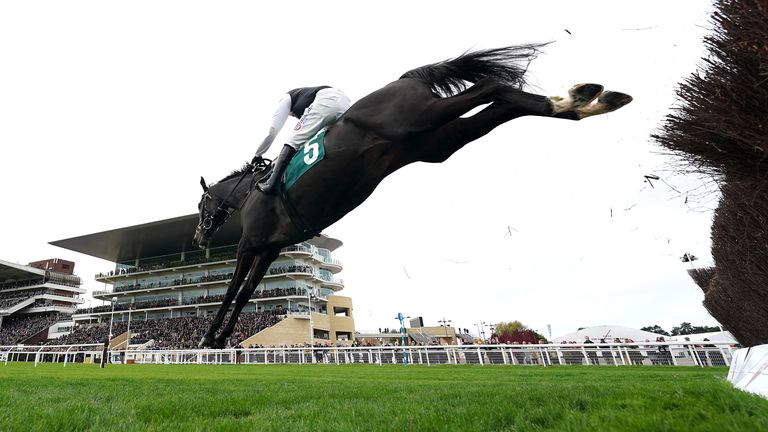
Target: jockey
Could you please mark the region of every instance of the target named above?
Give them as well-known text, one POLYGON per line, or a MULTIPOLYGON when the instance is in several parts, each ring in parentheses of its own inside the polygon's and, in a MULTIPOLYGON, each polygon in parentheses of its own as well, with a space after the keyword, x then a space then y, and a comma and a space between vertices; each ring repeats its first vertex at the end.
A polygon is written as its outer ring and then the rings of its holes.
POLYGON ((273 171, 269 178, 260 182, 257 186, 261 191, 267 194, 273 194, 286 167, 295 153, 322 128, 333 124, 350 106, 350 100, 341 90, 327 86, 298 88, 288 91, 280 100, 273 116, 269 132, 258 148, 252 161, 252 165, 260 161, 262 156, 269 148, 289 116, 296 117, 300 119, 294 128, 292 136, 284 146, 274 164, 273 171))

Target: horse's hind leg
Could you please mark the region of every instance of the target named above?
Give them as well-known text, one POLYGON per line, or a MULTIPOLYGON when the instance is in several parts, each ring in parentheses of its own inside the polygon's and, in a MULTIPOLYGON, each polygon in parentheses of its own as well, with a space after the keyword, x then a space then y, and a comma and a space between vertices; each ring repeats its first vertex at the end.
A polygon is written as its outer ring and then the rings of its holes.
POLYGON ((483 79, 462 92, 450 97, 432 99, 419 115, 415 117, 415 123, 427 129, 436 129, 458 118, 469 111, 479 106, 493 102, 501 102, 534 115, 552 115, 556 113, 553 101, 544 96, 528 93, 490 79, 483 79))
POLYGON ((521 108, 518 104, 513 104, 501 102, 495 102, 471 117, 455 119, 431 133, 421 141, 422 148, 419 160, 431 163, 443 162, 454 153, 465 145, 487 134, 498 126, 513 119, 528 115, 541 115, 540 111, 521 108))
POLYGON ((235 301, 235 305, 227 323, 219 335, 215 337, 213 347, 220 349, 224 347, 227 339, 232 333, 237 322, 240 313, 251 297, 256 288, 266 273, 270 265, 279 255, 279 248, 268 250, 257 255, 247 280, 238 293, 235 301))
POLYGON ((221 326, 224 320, 227 311, 231 303, 238 291, 242 283, 245 279, 252 264, 255 258, 255 254, 251 251, 243 250, 243 246, 239 246, 237 262, 233 277, 228 287, 221 305, 210 327, 201 340, 198 345, 201 348, 208 347, 212 347, 214 343, 214 337, 217 331, 221 326))

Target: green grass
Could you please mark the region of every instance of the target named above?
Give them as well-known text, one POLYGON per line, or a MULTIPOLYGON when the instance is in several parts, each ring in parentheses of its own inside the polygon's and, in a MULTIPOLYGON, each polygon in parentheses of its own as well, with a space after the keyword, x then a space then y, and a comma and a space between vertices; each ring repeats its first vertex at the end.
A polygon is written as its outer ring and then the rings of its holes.
POLYGON ((133 430, 183 431, 212 430, 252 431, 341 430, 413 430, 490 431, 494 430, 619 431, 755 431, 768 430, 768 400, 733 389, 725 379, 726 368, 644 367, 592 367, 436 366, 312 365, 110 365, 103 370, 93 365, 79 365, 11 363, 0 367, 0 431, 133 430))

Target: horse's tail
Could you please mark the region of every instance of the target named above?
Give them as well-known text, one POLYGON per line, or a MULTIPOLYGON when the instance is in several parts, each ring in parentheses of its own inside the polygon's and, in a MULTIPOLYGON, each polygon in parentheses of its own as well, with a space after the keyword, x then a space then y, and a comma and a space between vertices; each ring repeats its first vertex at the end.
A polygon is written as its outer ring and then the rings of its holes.
POLYGON ((540 48, 548 44, 527 44, 529 45, 512 46, 471 52, 467 52, 456 58, 420 67, 407 72, 400 77, 417 79, 428 84, 433 92, 448 96, 464 90, 467 86, 467 82, 474 83, 483 78, 489 78, 519 88, 525 85, 524 76, 529 64, 541 52, 540 48))

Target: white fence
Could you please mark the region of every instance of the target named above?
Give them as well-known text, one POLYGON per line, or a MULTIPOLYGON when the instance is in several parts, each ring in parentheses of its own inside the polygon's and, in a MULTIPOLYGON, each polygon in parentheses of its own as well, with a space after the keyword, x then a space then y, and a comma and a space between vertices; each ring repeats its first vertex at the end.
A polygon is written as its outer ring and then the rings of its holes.
MULTIPOLYGON (((537 365, 542 367, 560 365, 629 366, 718 366, 729 367, 735 347, 724 343, 709 343, 705 345, 687 343, 665 342, 663 343, 599 344, 496 345, 417 346, 405 347, 390 346, 372 347, 276 348, 205 350, 113 350, 109 352, 109 360, 114 363, 145 364, 378 364, 459 365, 463 364, 486 365, 537 365)), ((0 361, 57 362, 66 364, 73 362, 98 364, 102 355, 101 344, 87 345, 55 346, 24 346, 0 347, 0 361)))

